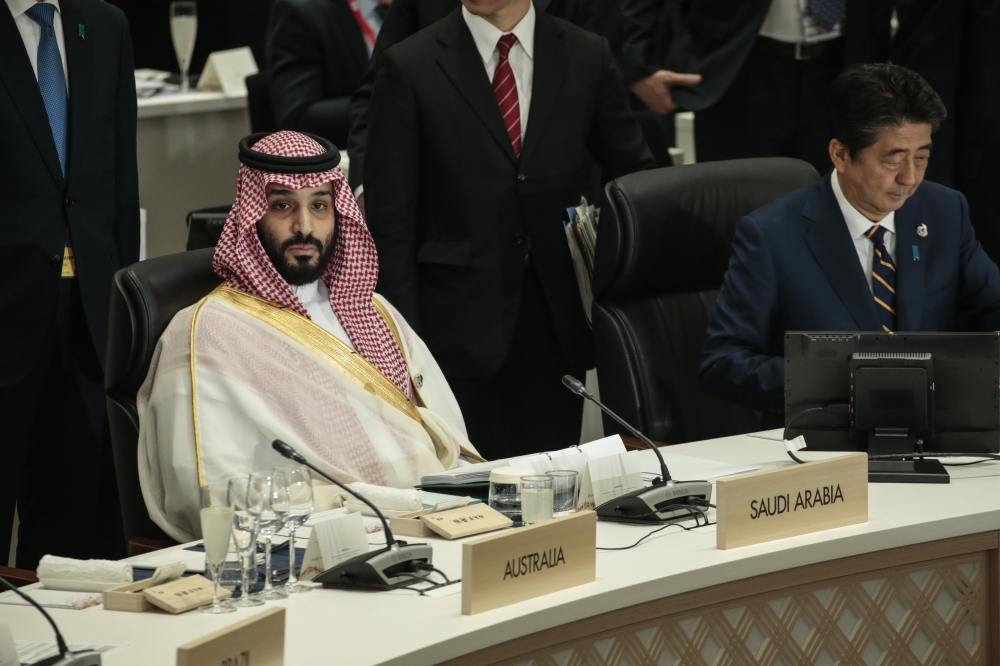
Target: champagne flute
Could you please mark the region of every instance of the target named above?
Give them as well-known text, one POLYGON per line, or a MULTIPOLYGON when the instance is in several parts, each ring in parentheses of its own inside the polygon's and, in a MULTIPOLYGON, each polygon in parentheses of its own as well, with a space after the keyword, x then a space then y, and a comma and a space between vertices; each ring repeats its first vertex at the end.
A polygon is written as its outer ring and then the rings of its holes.
POLYGON ((241 560, 242 584, 242 593, 240 599, 231 603, 238 607, 250 607, 263 605, 264 601, 251 597, 252 585, 249 572, 256 571, 256 547, 262 503, 262 488, 260 482, 252 482, 249 475, 229 480, 229 490, 234 509, 233 532, 234 543, 241 560))
POLYGON ((295 531, 305 523, 313 509, 313 492, 309 470, 301 465, 277 470, 275 472, 284 472, 284 477, 288 485, 289 509, 286 519, 285 524, 289 532, 290 545, 289 554, 290 563, 288 580, 284 588, 288 593, 304 593, 312 591, 312 587, 301 583, 297 578, 295 564, 296 553, 295 548, 295 531))
POLYGON ((221 602, 219 598, 219 586, 224 562, 228 553, 232 530, 234 512, 227 485, 207 485, 201 487, 201 503, 200 520, 207 562, 211 570, 214 586, 212 605, 200 608, 201 612, 217 614, 233 612, 237 609, 230 602, 221 602))
POLYGON ((282 472, 274 471, 272 472, 256 472, 251 475, 251 482, 259 484, 261 489, 261 510, 259 524, 260 534, 265 538, 265 585, 263 590, 254 596, 259 599, 266 600, 277 600, 287 598, 287 594, 283 589, 274 587, 272 583, 272 575, 271 554, 273 537, 279 532, 284 524, 289 507, 287 483, 282 472))
POLYGON ((181 92, 189 92, 190 88, 188 74, 193 54, 197 32, 197 3, 189 0, 174 1, 169 5, 170 27, 172 40, 176 56, 181 73, 181 92))

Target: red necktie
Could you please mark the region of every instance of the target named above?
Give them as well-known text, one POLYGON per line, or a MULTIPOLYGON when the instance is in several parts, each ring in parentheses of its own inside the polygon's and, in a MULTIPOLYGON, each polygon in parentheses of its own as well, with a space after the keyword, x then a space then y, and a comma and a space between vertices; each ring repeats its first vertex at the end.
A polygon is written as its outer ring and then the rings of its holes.
POLYGON ((521 128, 519 104, 516 83, 508 58, 510 50, 517 40, 516 36, 512 34, 505 34, 499 39, 498 46, 500 58, 492 82, 493 87, 515 155, 519 158, 521 150, 521 128))

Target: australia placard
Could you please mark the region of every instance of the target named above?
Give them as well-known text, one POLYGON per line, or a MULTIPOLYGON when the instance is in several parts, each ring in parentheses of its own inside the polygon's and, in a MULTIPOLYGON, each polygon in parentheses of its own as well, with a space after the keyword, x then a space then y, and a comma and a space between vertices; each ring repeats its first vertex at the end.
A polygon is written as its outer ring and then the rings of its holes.
POLYGON ((718 480, 716 484, 717 521, 717 548, 728 549, 865 522, 868 518, 868 465, 866 453, 854 453, 824 460, 718 480))
POLYGON ((585 583, 594 581, 596 573, 596 514, 591 511, 583 512, 463 543, 462 614, 471 615, 585 583))

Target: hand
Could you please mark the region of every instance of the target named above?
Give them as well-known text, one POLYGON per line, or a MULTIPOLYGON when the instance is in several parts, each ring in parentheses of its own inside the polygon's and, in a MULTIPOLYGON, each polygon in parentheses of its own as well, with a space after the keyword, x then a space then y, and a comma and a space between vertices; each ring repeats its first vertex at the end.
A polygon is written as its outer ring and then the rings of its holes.
POLYGON ((671 90, 673 86, 693 86, 699 84, 703 77, 699 74, 690 74, 678 73, 666 70, 659 70, 648 77, 635 82, 630 86, 630 90, 643 101, 648 108, 657 113, 666 114, 674 111, 677 107, 672 99, 671 90))
POLYGON ((362 217, 366 219, 365 210, 365 196, 363 192, 357 197, 357 204, 360 210, 362 217))

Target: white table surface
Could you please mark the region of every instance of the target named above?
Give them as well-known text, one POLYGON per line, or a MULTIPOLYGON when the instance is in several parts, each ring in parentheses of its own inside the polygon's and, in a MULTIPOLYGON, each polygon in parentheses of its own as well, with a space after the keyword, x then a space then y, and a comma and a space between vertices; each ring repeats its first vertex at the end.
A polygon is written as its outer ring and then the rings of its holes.
MULTIPOLYGON (((628 551, 598 552, 596 582, 473 616, 461 615, 461 594, 432 599, 410 592, 372 593, 319 590, 281 602, 287 609, 286 664, 432 664, 582 618, 689 591, 805 565, 929 541, 1000 529, 1000 462, 989 462, 969 467, 951 467, 951 485, 898 484, 870 484, 870 522, 728 551, 716 550, 714 527, 688 533, 672 527, 628 551)), ((136 614, 104 611, 101 606, 80 611, 50 610, 68 641, 130 645, 104 656, 109 666, 141 663, 148 666, 174 665, 177 646, 257 613, 268 606, 212 617, 195 612, 177 616, 155 613, 136 614)), ((671 447, 671 453, 685 453, 728 463, 757 465, 764 469, 790 464, 780 442, 742 436, 671 447)), ((0 604, 0 621, 9 623, 16 640, 51 640, 50 628, 35 610, 0 604)), ((652 529, 648 527, 598 523, 597 546, 627 546, 652 529)), ((430 539, 434 547, 434 563, 452 577, 461 576, 461 543, 430 539)))
POLYGON ((203 92, 194 91, 186 93, 163 94, 137 100, 138 119, 233 110, 245 108, 247 103, 246 95, 232 96, 227 96, 220 92, 203 92))

